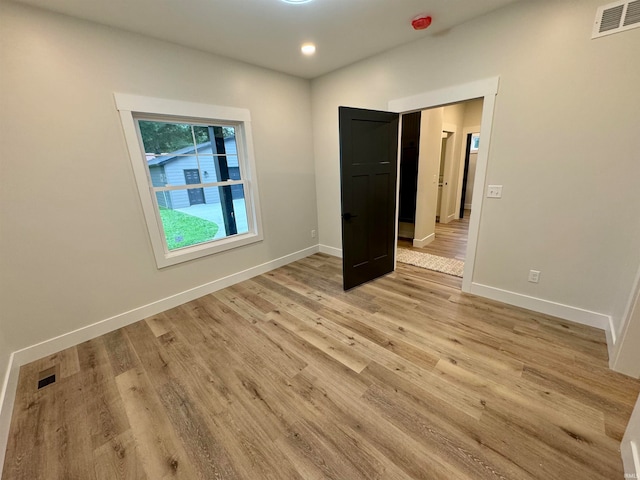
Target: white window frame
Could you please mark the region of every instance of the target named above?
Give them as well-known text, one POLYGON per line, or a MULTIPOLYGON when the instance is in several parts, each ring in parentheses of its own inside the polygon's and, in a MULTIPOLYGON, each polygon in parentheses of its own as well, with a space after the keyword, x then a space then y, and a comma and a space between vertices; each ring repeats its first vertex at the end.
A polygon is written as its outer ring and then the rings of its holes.
POLYGON ((127 94, 115 93, 114 96, 117 110, 119 111, 128 150, 157 266, 161 268, 258 242, 263 240, 262 226, 252 137, 250 112, 246 109, 172 100, 127 94), (232 124, 236 129, 238 160, 244 186, 245 203, 247 211, 248 232, 204 243, 169 251, 167 246, 147 163, 143 145, 136 122, 146 116, 152 116, 159 120, 217 125, 222 124, 232 124))

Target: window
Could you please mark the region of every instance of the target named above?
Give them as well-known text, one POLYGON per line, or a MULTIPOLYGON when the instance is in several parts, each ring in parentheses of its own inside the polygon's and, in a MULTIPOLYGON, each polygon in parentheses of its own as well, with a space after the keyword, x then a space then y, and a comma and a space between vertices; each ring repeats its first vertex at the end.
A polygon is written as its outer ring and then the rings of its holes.
POLYGON ((116 102, 121 118, 148 228, 158 267, 167 266, 262 240, 259 211, 251 142, 250 119, 248 110, 116 94, 116 102))
POLYGON ((480 138, 480 134, 479 133, 475 133, 473 134, 472 134, 470 150, 470 153, 477 153, 479 149, 480 138))

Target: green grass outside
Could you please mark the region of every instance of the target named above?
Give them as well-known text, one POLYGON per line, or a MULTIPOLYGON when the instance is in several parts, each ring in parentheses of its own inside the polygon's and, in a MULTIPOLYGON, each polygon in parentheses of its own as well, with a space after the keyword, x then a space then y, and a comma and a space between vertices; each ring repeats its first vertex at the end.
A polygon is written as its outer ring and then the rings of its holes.
POLYGON ((169 250, 172 250, 205 242, 211 240, 215 236, 218 231, 219 227, 216 223, 180 212, 162 207, 160 207, 160 214, 164 229, 169 250))

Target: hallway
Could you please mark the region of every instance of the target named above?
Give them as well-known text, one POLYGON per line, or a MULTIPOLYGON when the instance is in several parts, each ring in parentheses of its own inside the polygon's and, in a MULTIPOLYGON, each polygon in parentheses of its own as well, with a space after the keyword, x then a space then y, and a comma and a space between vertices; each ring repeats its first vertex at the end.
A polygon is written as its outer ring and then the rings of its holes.
POLYGON ((398 247, 404 248, 449 258, 454 258, 460 260, 465 260, 467 245, 467 241, 469 226, 470 210, 465 210, 465 218, 451 221, 449 224, 440 223, 436 223, 435 238, 433 242, 422 248, 413 247, 411 239, 402 238, 398 238, 398 247))

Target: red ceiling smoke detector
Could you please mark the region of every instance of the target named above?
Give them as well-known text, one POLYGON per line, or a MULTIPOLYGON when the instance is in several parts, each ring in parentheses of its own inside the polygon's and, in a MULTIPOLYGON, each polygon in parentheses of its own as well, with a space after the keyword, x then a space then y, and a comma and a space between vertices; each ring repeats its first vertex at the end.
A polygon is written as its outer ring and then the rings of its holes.
POLYGON ((415 31, 416 30, 423 30, 427 28, 431 25, 432 21, 432 17, 430 16, 426 16, 422 15, 417 17, 412 20, 411 24, 415 31))

